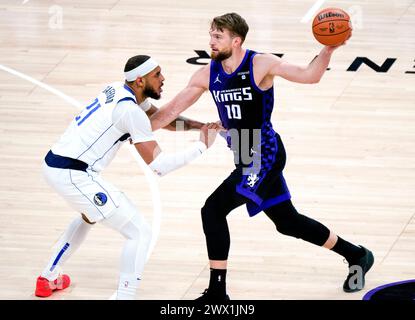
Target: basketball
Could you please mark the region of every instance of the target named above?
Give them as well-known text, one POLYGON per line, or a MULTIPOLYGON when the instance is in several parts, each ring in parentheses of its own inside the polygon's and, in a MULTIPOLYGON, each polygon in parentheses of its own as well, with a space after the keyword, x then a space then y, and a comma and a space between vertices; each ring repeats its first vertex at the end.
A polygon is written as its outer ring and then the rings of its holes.
POLYGON ((339 45, 343 43, 351 36, 352 28, 350 17, 344 10, 337 8, 327 8, 320 11, 315 17, 312 24, 312 30, 313 34, 317 41, 324 45, 331 46, 335 46, 339 45))

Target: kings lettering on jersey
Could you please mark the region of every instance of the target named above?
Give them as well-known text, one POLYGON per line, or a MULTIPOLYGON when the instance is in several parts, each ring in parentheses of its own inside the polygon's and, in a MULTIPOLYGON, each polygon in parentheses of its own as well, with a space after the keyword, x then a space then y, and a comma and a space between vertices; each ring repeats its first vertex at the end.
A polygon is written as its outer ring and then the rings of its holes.
POLYGON ((219 103, 224 102, 232 102, 245 101, 252 100, 251 87, 246 87, 244 88, 239 88, 227 90, 217 91, 219 90, 212 90, 212 94, 214 98, 215 101, 219 103))
POLYGON ((221 62, 211 61, 210 78, 210 84, 209 88, 218 110, 219 116, 223 126, 228 130, 227 141, 229 147, 234 151, 235 165, 241 165, 246 168, 251 168, 249 174, 254 173, 263 166, 263 162, 261 159, 264 155, 263 149, 268 145, 276 145, 274 136, 274 132, 270 120, 274 100, 273 95, 273 88, 263 91, 256 85, 253 77, 252 62, 256 52, 247 50, 243 60, 240 65, 233 73, 229 74, 224 71, 221 62), (256 168, 255 172, 251 172, 254 166, 256 168))

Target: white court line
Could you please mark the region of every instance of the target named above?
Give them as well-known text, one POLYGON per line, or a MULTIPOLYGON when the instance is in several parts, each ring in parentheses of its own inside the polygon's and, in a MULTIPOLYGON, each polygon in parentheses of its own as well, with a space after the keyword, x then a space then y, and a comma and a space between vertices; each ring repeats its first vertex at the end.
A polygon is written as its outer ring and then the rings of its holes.
POLYGON ((31 77, 24 74, 13 69, 7 67, 0 64, 0 69, 1 69, 11 74, 21 78, 30 82, 58 96, 70 104, 80 109, 82 108, 82 105, 76 100, 66 95, 60 91, 31 77))
POLYGON ((307 12, 303 17, 300 22, 303 23, 308 23, 314 16, 319 9, 323 4, 326 1, 324 0, 317 0, 314 4, 307 12))
MULTIPOLYGON (((129 144, 128 149, 143 171, 148 183, 149 183, 152 196, 153 210, 152 233, 152 238, 149 250, 147 256, 147 260, 148 260, 155 246, 160 232, 161 220, 161 209, 160 192, 158 187, 158 183, 154 174, 145 163, 143 159, 139 156, 134 146, 130 145, 129 144)), ((73 106, 81 110, 84 106, 76 100, 60 91, 46 84, 20 72, 0 64, 0 69, 34 84, 58 96, 73 106)))

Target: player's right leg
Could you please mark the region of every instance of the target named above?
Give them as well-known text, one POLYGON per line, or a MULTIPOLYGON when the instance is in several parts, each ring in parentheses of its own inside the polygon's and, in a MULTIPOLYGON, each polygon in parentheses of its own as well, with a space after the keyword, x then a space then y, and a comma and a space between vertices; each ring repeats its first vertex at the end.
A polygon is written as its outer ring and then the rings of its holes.
POLYGON ((236 185, 240 180, 240 173, 236 169, 207 199, 201 211, 203 229, 205 234, 210 266, 210 277, 209 286, 204 292, 196 301, 202 302, 230 300, 226 292, 226 284, 227 262, 230 246, 230 236, 226 216, 234 209, 245 203, 248 200, 236 192, 236 185))

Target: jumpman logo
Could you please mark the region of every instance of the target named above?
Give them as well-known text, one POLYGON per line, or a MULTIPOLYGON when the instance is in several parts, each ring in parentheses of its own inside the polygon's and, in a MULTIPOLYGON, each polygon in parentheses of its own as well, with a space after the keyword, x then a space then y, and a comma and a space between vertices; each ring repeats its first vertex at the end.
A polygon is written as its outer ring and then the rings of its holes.
POLYGON ((217 82, 222 83, 219 78, 219 74, 218 74, 214 82, 215 84, 217 82))

